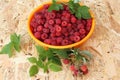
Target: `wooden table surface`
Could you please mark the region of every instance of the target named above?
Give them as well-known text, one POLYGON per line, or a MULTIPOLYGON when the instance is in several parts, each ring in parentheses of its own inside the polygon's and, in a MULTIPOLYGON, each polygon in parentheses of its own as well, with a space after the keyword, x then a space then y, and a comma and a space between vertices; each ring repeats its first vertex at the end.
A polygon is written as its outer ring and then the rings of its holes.
POLYGON ((92 36, 86 43, 81 46, 81 48, 90 50, 94 57, 89 66, 89 74, 88 74, 84 76, 80 76, 76 78, 73 77, 71 73, 64 65, 63 70, 63 71, 57 73, 51 72, 48 74, 44 74, 40 69, 39 74, 34 77, 30 78, 28 72, 29 68, 31 64, 28 62, 27 58, 31 56, 36 56, 37 54, 35 49, 34 42, 30 37, 27 32, 27 18, 30 12, 36 7, 44 2, 46 0, 0 0, 0 49, 11 40, 9 39, 10 35, 10 34, 16 32, 16 33, 21 35, 21 49, 20 53, 16 53, 12 58, 10 58, 6 55, 0 55, 0 80, 48 80, 48 76, 50 80, 120 80, 120 0, 82 0, 83 3, 89 6, 94 13, 96 21, 95 31, 94 32, 92 36))

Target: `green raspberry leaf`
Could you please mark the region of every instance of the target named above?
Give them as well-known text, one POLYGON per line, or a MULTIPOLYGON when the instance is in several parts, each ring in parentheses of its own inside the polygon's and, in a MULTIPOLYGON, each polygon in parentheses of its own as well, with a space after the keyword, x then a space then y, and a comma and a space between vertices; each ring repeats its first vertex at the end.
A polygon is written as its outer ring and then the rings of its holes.
POLYGON ((48 66, 51 71, 57 72, 62 70, 61 66, 54 64, 55 63, 50 63, 48 66))
POLYGON ((37 62, 37 59, 34 57, 31 57, 27 59, 30 61, 28 62, 35 63, 37 62))
MULTIPOLYGON (((80 6, 77 10, 77 14, 80 13, 82 18, 85 19, 90 19, 91 17, 89 10, 89 7, 85 6, 80 6)), ((79 19, 79 16, 78 17, 79 19)))
POLYGON ((75 16, 79 19, 81 19, 81 13, 77 12, 79 13, 75 13, 75 16))
POLYGON ((42 60, 38 60, 36 63, 38 67, 39 66, 40 68, 44 68, 44 64, 42 60))
POLYGON ((54 10, 59 11, 61 9, 63 9, 63 5, 62 4, 58 4, 55 3, 51 4, 51 5, 48 9, 49 13, 50 12, 54 10))
POLYGON ((10 37, 11 41, 14 45, 14 48, 17 49, 15 50, 19 52, 20 50, 20 34, 18 37, 16 33, 12 34, 10 37))
POLYGON ((37 66, 35 65, 34 65, 30 67, 29 73, 31 77, 36 75, 38 72, 39 71, 37 66))
POLYGON ((69 56, 68 52, 67 54, 67 49, 61 49, 63 50, 57 49, 52 49, 53 53, 55 53, 62 58, 68 58, 69 56))
POLYGON ((62 64, 60 58, 58 56, 54 56, 48 59, 49 61, 50 62, 61 66, 62 64))
POLYGON ((40 55, 44 53, 45 53, 45 49, 44 48, 40 46, 36 46, 37 51, 39 54, 40 55))
POLYGON ((12 58, 13 53, 12 55, 13 49, 13 43, 8 43, 10 44, 6 44, 2 49, 0 53, 1 54, 8 54, 10 58, 11 56, 12 58))

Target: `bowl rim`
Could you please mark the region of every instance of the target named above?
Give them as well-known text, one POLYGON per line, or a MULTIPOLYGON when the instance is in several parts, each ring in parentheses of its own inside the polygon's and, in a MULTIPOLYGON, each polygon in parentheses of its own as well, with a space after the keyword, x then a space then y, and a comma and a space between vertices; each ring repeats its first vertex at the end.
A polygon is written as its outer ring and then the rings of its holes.
POLYGON ((56 46, 47 44, 41 41, 34 37, 33 33, 31 31, 30 26, 30 22, 35 12, 36 12, 42 7, 43 7, 44 4, 49 4, 52 2, 46 2, 36 8, 34 9, 33 10, 30 14, 28 18, 27 27, 29 35, 31 36, 34 41, 35 39, 35 43, 36 42, 40 45, 47 48, 61 49, 71 48, 79 45, 83 43, 87 40, 89 39, 93 32, 95 27, 95 19, 93 14, 91 10, 88 11, 90 12, 92 19, 92 25, 90 30, 88 34, 81 40, 75 43, 67 45, 61 46, 56 46))

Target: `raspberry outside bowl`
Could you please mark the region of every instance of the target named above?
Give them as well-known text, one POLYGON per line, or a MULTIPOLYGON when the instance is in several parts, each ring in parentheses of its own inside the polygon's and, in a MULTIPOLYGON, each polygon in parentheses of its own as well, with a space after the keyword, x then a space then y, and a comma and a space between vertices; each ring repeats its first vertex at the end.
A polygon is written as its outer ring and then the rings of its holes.
MULTIPOLYGON (((34 9, 31 13, 28 18, 27 26, 29 35, 31 36, 33 40, 41 46, 42 46, 46 48, 50 48, 59 49, 63 49, 67 48, 78 47, 79 46, 87 40, 89 39, 93 32, 94 31, 95 23, 94 17, 92 12, 90 10, 90 12, 92 19, 92 23, 91 28, 88 34, 81 40, 77 42, 71 44, 58 46, 52 45, 47 44, 39 40, 34 36, 32 31, 31 28, 30 24, 33 17, 36 12, 40 10, 43 6, 45 4, 50 4, 53 2, 47 2, 43 4, 34 9)), ((62 2, 68 2, 65 0, 61 0, 63 1, 59 1, 62 2)))

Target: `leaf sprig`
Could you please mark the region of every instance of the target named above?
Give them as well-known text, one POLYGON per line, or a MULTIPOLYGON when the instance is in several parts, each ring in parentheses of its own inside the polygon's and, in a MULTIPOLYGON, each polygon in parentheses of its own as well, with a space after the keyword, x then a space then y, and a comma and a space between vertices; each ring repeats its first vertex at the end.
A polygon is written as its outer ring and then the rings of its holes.
POLYGON ((10 42, 4 46, 0 52, 0 54, 8 54, 10 58, 11 57, 12 57, 14 49, 15 50, 18 52, 20 52, 20 35, 18 35, 15 33, 11 35, 10 38, 10 42))
MULTIPOLYGON (((84 19, 90 19, 91 17, 89 10, 89 7, 85 6, 82 6, 79 4, 80 0, 69 0, 69 2, 66 2, 68 3, 64 5, 68 5, 70 12, 73 14, 79 19, 83 18, 84 19)), ((49 13, 50 12, 53 10, 60 11, 58 10, 63 9, 63 4, 60 4, 59 2, 59 4, 55 1, 57 0, 52 0, 53 3, 52 3, 48 9, 49 13)))
POLYGON ((63 9, 63 5, 62 4, 58 4, 57 5, 56 0, 52 0, 52 4, 51 5, 48 9, 49 13, 50 12, 53 10, 60 11, 58 10, 63 9))
POLYGON ((75 61, 83 60, 81 61, 86 62, 90 59, 86 58, 89 57, 91 58, 93 56, 89 53, 91 52, 86 51, 82 51, 78 49, 53 49, 51 48, 47 49, 47 50, 40 46, 36 46, 37 51, 39 56, 37 57, 39 58, 32 57, 28 58, 29 62, 31 62, 33 64, 30 68, 29 72, 30 76, 34 76, 39 72, 39 68, 41 68, 45 71, 43 72, 49 72, 49 70, 56 72, 61 71, 62 69, 62 64, 61 59, 71 59, 71 61, 73 64, 75 61), (73 62, 72 61, 73 57, 72 59, 70 55, 74 55, 74 59, 73 62), (84 56, 86 55, 87 57, 84 56))
POLYGON ((90 12, 89 11, 89 7, 85 6, 81 6, 78 2, 80 1, 78 0, 69 0, 68 5, 69 8, 72 14, 76 14, 74 15, 79 19, 84 18, 82 19, 87 19, 91 18, 90 12))

